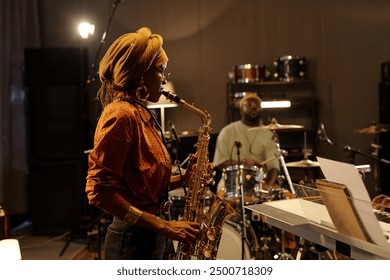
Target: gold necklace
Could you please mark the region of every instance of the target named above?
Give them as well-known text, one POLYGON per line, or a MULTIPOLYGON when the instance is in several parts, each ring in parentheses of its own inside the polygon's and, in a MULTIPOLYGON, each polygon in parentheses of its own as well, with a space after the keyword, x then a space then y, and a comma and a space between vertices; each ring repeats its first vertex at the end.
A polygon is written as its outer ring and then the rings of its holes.
MULTIPOLYGON (((247 134, 245 134, 245 137, 248 143, 249 147, 249 152, 250 154, 254 154, 252 148, 252 146, 255 140, 259 130, 256 130, 256 131, 253 137, 252 136, 252 140, 250 142, 249 138, 247 134)), ((251 131, 248 131, 248 135, 250 132, 251 131)))

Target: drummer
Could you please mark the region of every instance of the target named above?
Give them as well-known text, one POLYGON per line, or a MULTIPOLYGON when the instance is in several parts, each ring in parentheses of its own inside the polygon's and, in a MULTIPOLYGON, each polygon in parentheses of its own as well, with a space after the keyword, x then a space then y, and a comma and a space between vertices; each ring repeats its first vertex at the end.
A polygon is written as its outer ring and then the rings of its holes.
MULTIPOLYGON (((240 109, 241 119, 231 123, 221 129, 217 139, 213 162, 217 169, 222 172, 225 167, 239 165, 249 168, 256 166, 262 169, 266 175, 262 183, 262 188, 267 189, 275 185, 279 172, 280 167, 279 160, 276 156, 278 152, 276 144, 273 137, 273 133, 267 129, 249 129, 261 126, 261 98, 256 94, 251 93, 244 96, 240 101, 240 109), (269 160, 264 166, 260 163, 269 160)), ((223 185, 223 180, 221 180, 217 192, 221 189, 221 182, 223 185)))

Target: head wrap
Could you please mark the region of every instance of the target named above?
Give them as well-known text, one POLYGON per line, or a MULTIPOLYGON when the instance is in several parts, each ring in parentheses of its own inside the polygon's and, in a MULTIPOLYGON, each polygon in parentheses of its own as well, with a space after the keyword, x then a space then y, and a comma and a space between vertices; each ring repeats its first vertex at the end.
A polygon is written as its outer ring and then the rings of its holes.
POLYGON ((151 65, 159 66, 166 62, 168 58, 162 47, 163 41, 162 37, 157 34, 152 34, 150 28, 144 27, 133 33, 128 33, 121 36, 117 39, 114 42, 109 48, 100 62, 99 69, 99 76, 102 83, 109 81, 119 88, 125 88, 129 85, 130 81, 141 77, 148 70, 151 65))
POLYGON ((260 104, 261 102, 261 98, 255 93, 247 93, 240 101, 240 107, 241 109, 243 105, 246 100, 251 99, 257 100, 260 104))

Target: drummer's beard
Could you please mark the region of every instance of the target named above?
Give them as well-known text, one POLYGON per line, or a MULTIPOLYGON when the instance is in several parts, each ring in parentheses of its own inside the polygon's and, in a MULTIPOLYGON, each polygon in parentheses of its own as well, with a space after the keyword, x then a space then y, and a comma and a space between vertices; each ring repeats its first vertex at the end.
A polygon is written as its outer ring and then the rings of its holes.
POLYGON ((261 113, 258 111, 251 111, 244 115, 244 117, 245 121, 250 124, 254 126, 256 126, 260 125, 261 113))

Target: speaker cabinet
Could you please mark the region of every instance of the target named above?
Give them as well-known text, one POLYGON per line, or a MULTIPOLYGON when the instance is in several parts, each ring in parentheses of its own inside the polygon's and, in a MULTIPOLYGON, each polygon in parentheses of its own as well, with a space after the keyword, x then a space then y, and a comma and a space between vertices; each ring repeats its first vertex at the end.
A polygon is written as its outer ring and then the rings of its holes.
POLYGON ((44 48, 42 49, 25 49, 24 76, 24 83, 26 95, 27 152, 28 162, 28 182, 30 209, 32 220, 32 234, 60 234, 77 225, 80 221, 85 195, 85 156, 83 152, 87 146, 89 137, 87 122, 87 98, 84 86, 87 74, 87 51, 80 48, 44 48))
MULTIPOLYGON (((382 66, 382 81, 379 85, 379 124, 386 124, 390 125, 390 94, 389 63, 383 63, 382 66)), ((386 195, 390 196, 390 165, 388 164, 380 163, 379 166, 379 182, 382 193, 386 195)), ((379 157, 386 160, 390 160, 390 132, 379 133, 379 143, 381 147, 379 151, 379 157)))
POLYGON ((69 230, 80 222, 83 202, 82 199, 85 184, 83 168, 79 161, 47 161, 45 162, 35 163, 30 165, 28 180, 30 195, 30 203, 32 222, 32 233, 38 235, 44 234, 51 235, 61 234, 69 230))
POLYGON ((40 86, 74 86, 83 87, 83 82, 86 80, 88 68, 88 61, 87 50, 83 48, 29 48, 24 50, 24 85, 29 87, 40 86))
POLYGON ((382 124, 390 124, 390 81, 384 81, 380 83, 379 88, 379 122, 382 124))
POLYGON ((24 82, 26 93, 26 107, 28 142, 28 156, 30 161, 74 159, 81 156, 89 140, 87 113, 88 109, 87 98, 84 88, 84 82, 87 76, 87 50, 80 48, 44 48, 40 49, 25 49, 24 76, 24 82))
POLYGON ((75 159, 81 157, 87 140, 87 123, 83 107, 84 103, 82 95, 77 87, 71 86, 53 86, 49 87, 32 87, 26 89, 26 102, 27 106, 26 111, 27 120, 28 154, 30 161, 75 159))
MULTIPOLYGON (((388 196, 390 196, 390 164, 380 163, 379 165, 380 185, 382 193, 388 196)), ((390 132, 385 132, 387 133, 381 133, 379 137, 380 141, 380 144, 381 148, 379 152, 379 157, 382 159, 389 160, 390 162, 390 132)))

